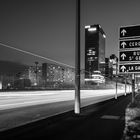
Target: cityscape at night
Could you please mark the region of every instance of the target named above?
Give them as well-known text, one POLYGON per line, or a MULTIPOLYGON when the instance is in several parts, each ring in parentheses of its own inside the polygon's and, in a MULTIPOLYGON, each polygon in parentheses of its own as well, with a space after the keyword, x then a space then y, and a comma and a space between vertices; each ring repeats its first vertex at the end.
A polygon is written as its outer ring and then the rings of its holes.
POLYGON ((139 7, 140 3, 138 0, 133 1, 129 0, 118 0, 114 1, 110 0, 42 0, 0 0, 0 7, 0 75, 0 140, 21 139, 46 139, 54 140, 58 139, 63 140, 116 140, 140 140, 140 22, 139 15, 140 11, 139 7))

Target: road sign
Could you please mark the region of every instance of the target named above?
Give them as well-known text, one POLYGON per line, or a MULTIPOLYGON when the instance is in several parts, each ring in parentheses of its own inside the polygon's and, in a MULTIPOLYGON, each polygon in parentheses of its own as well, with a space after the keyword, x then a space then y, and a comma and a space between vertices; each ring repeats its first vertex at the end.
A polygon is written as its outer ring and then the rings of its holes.
POLYGON ((140 50, 140 39, 128 39, 130 40, 126 40, 120 41, 119 45, 119 49, 136 49, 134 48, 138 49, 139 48, 140 50))
POLYGON ((135 62, 139 62, 140 60, 140 50, 134 50, 128 51, 124 50, 126 51, 120 51, 119 54, 119 61, 122 62, 128 61, 128 63, 135 62))
POLYGON ((131 26, 121 27, 120 30, 120 39, 123 38, 127 38, 140 37, 140 25, 133 25, 135 26, 131 26))
POLYGON ((119 65, 119 73, 127 73, 125 72, 130 73, 140 73, 140 64, 136 63, 138 64, 123 64, 119 65))

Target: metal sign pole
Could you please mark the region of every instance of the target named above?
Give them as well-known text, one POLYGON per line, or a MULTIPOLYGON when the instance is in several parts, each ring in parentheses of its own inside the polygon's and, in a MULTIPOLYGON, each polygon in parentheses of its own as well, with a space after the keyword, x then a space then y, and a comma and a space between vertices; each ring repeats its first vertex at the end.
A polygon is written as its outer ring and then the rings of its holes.
POLYGON ((132 74, 132 103, 134 103, 135 99, 135 76, 136 75, 132 74))
POLYGON ((80 0, 76 0, 76 37, 75 52, 75 103, 74 110, 75 114, 80 114, 80 0))
POLYGON ((117 75, 116 78, 116 90, 115 99, 117 99, 117 75))
POLYGON ((124 94, 126 97, 126 87, 127 89, 126 85, 126 81, 127 83, 126 77, 127 77, 125 73, 125 94, 124 94))
POLYGON ((118 65, 116 60, 116 90, 115 99, 117 99, 117 83, 118 81, 117 82, 118 76, 118 71, 117 73, 118 69, 118 65))

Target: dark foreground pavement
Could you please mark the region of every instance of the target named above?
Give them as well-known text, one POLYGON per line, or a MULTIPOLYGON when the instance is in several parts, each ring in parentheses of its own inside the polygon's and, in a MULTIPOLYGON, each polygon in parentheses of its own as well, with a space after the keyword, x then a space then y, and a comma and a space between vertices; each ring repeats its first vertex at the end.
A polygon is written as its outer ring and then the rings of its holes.
POLYGON ((17 140, 28 139, 35 139, 44 140, 42 139, 51 140, 76 140, 74 139, 81 140, 120 140, 122 137, 124 129, 125 123, 125 110, 128 104, 130 103, 131 99, 131 95, 126 95, 128 96, 123 96, 118 98, 117 100, 113 99, 96 104, 83 108, 82 107, 81 114, 76 116, 73 112, 73 111, 56 116, 38 121, 31 124, 27 124, 27 125, 12 129, 13 130, 8 130, 4 132, 0 132, 0 140, 14 140, 19 139, 17 140))

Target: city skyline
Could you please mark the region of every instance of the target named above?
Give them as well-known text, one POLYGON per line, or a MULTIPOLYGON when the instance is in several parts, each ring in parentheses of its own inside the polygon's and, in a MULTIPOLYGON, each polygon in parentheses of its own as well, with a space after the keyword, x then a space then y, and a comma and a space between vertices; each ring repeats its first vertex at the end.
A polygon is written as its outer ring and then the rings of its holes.
MULTIPOLYGON (((0 42, 15 47, 19 49, 37 54, 44 57, 49 58, 68 65, 73 66, 75 65, 75 8, 75 0, 46 0, 48 1, 42 0, 23 0, 12 0, 14 1, 6 0, 2 0, 0 3, 0 15, 1 19, 0 30, 0 42)), ((81 0, 81 64, 84 68, 84 50, 85 44, 84 38, 85 34, 84 30, 84 26, 89 25, 100 24, 105 32, 106 36, 106 57, 109 57, 112 53, 118 55, 119 34, 119 30, 120 26, 124 26, 131 25, 140 24, 140 20, 138 17, 140 12, 139 7, 140 2, 137 0, 133 1, 127 0, 122 1, 120 0, 115 1, 107 0, 106 1, 100 0, 81 0)), ((40 58, 34 56, 10 49, 0 45, 0 60, 5 60, 17 61, 21 63, 32 63, 40 58)), ((41 59, 41 62, 45 62, 45 60, 41 59)))

